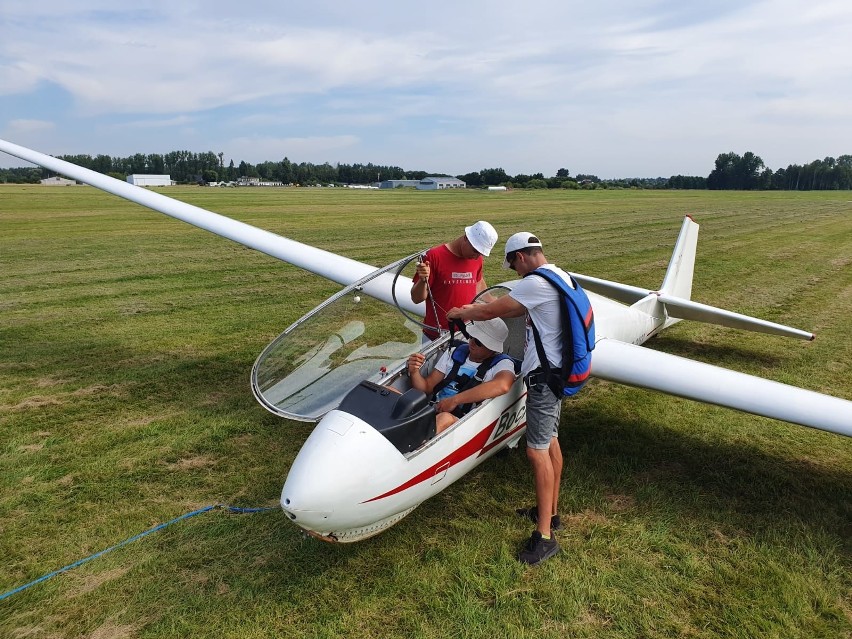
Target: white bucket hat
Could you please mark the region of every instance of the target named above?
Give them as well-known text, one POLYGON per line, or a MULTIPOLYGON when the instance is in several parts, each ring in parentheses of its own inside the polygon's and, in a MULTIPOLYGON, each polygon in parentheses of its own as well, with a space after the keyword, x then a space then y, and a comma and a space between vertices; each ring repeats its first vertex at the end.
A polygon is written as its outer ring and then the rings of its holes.
POLYGON ((503 268, 508 269, 512 268, 507 258, 509 254, 521 249, 535 247, 542 248, 542 243, 534 234, 527 232, 518 232, 510 237, 506 243, 504 254, 503 268))
POLYGON ((495 352, 500 353, 504 351, 504 342, 508 337, 509 332, 508 328, 501 318, 495 318, 488 320, 480 320, 471 322, 466 328, 468 335, 478 340, 487 348, 495 352))
POLYGON ((498 238, 498 234, 492 225, 485 221, 479 221, 474 224, 465 228, 465 235, 475 250, 484 256, 488 256, 495 244, 498 238))

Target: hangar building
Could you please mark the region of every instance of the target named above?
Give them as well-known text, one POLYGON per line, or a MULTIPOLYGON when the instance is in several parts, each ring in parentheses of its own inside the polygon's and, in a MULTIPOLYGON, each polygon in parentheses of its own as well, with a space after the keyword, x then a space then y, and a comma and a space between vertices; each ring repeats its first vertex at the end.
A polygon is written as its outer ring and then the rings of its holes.
POLYGON ((170 175, 138 174, 132 174, 127 176, 126 180, 127 182, 136 186, 172 186, 170 175))
POLYGON ((394 179, 387 180, 381 181, 378 185, 380 189, 391 189, 399 187, 416 187, 420 184, 420 180, 394 179))
POLYGON ((76 181, 65 178, 58 176, 47 178, 40 181, 41 185, 56 186, 67 186, 76 185, 76 181))
POLYGON ((419 182, 416 188, 420 190, 432 190, 458 188, 466 188, 466 183, 456 178, 448 177, 426 177, 419 182))

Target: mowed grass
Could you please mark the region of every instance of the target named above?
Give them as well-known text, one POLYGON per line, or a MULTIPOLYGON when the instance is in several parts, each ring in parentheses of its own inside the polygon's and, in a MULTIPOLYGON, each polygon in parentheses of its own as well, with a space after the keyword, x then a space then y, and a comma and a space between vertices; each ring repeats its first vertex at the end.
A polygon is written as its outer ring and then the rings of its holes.
MULTIPOLYGON (((576 399, 565 402, 560 439, 567 464, 562 487, 562 553, 536 569, 525 568, 513 556, 532 529, 513 510, 533 503, 532 477, 522 450, 492 459, 374 539, 337 547, 306 538, 277 511, 246 515, 211 512, 183 521, 0 602, 1 637, 823 637, 852 637, 852 439, 628 387, 593 380, 576 399)), ((0 201, 0 594, 205 504, 275 507, 286 472, 312 426, 274 418, 254 401, 247 381, 254 358, 275 335, 339 288, 321 278, 94 189, 2 186, 0 201)), ((701 223, 693 299, 817 332, 811 343, 682 322, 648 346, 852 400, 852 201, 850 193, 769 193, 620 191, 511 193, 171 188, 164 193, 300 241, 378 265, 456 236, 467 223, 487 218, 502 238, 485 269, 491 284, 514 276, 500 269, 501 242, 519 229, 539 233, 550 260, 571 270, 649 288, 659 287, 684 214, 701 223)))

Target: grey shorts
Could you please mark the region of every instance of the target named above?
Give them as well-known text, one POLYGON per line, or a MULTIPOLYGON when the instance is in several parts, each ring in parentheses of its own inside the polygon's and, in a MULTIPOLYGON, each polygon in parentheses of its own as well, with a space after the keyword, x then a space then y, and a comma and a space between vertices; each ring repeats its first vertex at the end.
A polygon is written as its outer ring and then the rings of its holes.
POLYGON ((526 436, 528 448, 539 449, 545 449, 549 448, 552 438, 557 437, 561 411, 561 398, 557 398, 545 383, 528 388, 526 404, 527 427, 526 436))

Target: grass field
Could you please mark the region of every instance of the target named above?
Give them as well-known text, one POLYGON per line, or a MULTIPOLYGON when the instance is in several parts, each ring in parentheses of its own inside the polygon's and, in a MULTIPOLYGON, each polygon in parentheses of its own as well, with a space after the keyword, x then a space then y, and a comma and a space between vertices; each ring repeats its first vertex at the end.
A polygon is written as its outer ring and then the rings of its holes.
MULTIPOLYGON (((562 487, 562 554, 532 570, 513 558, 532 528, 513 514, 533 501, 532 476, 519 450, 487 462, 378 537, 350 546, 333 546, 303 537, 278 511, 244 515, 214 511, 186 520, 0 601, 0 637, 241 637, 619 637, 852 637, 852 439, 653 393, 595 380, 574 400, 565 403, 560 438, 567 465, 562 487)), ((0 205, 0 594, 204 505, 275 506, 288 468, 311 426, 275 418, 255 403, 247 383, 251 364, 268 341, 339 287, 308 273, 91 188, 1 186, 0 205)), ((684 214, 701 224, 693 299, 817 332, 811 343, 682 322, 648 346, 852 400, 852 193, 783 193, 608 191, 510 193, 175 188, 162 192, 291 238, 377 265, 454 237, 471 221, 488 219, 504 239, 519 229, 539 233, 550 260, 571 270, 653 289, 660 284, 684 214)), ((495 255, 485 263, 489 283, 511 278, 495 255)))

